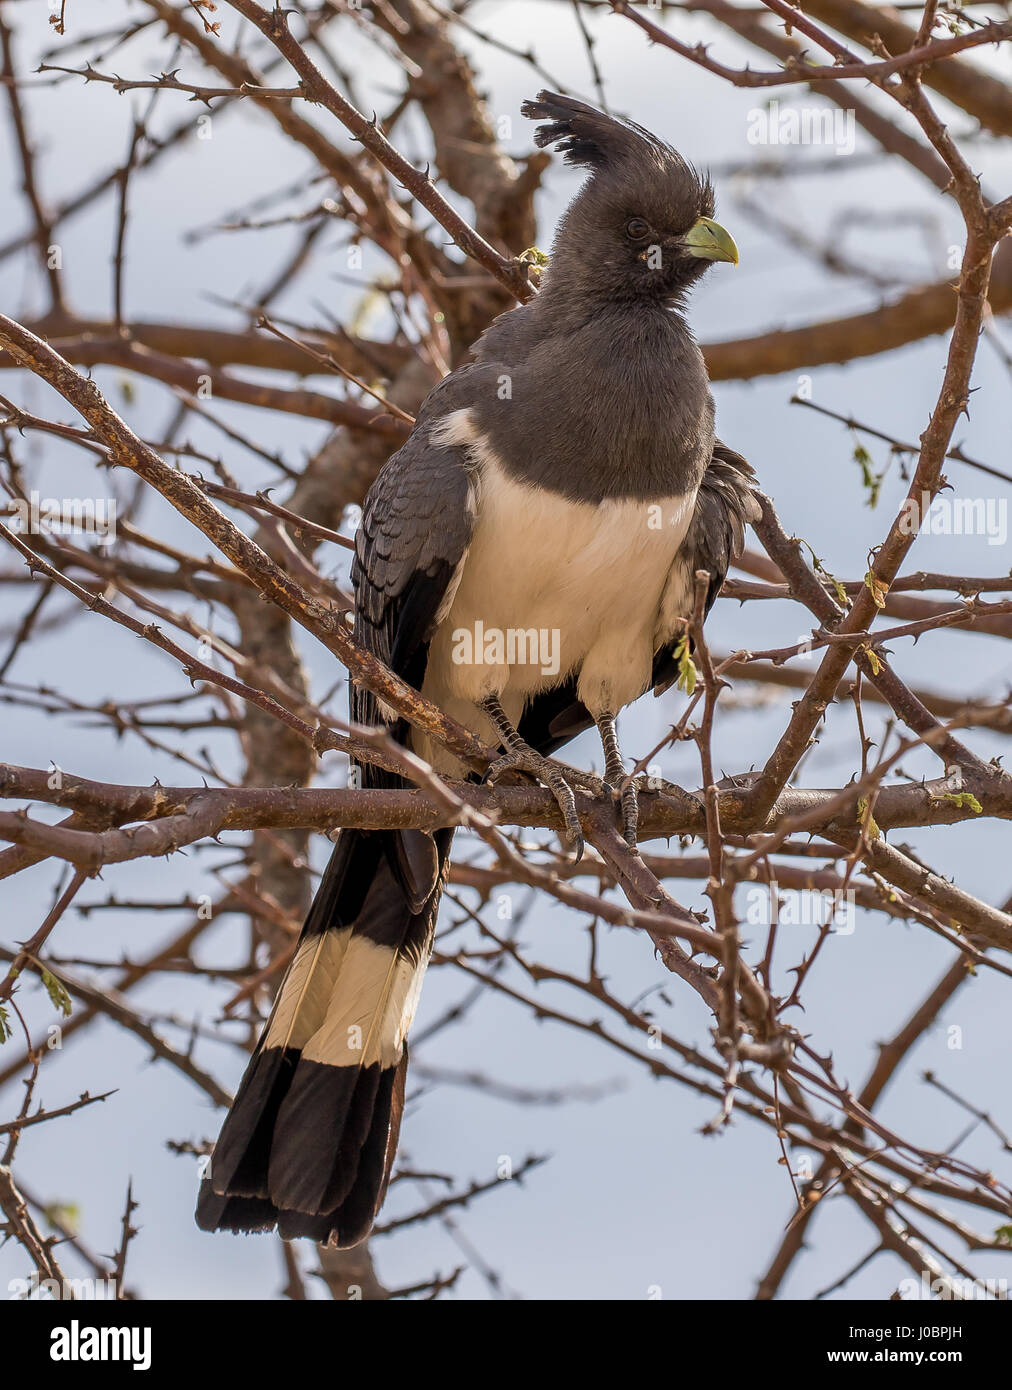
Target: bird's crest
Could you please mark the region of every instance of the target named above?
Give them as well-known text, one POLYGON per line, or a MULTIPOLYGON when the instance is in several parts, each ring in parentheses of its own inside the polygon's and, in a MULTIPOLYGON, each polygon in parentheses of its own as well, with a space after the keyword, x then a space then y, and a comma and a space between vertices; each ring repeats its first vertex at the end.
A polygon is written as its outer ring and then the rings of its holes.
POLYGON ((676 151, 636 123, 609 115, 577 99, 548 91, 541 91, 534 100, 525 101, 520 109, 526 118, 547 122, 536 129, 534 139, 539 149, 555 143, 569 164, 602 170, 634 160, 648 159, 651 163, 687 167, 676 151))

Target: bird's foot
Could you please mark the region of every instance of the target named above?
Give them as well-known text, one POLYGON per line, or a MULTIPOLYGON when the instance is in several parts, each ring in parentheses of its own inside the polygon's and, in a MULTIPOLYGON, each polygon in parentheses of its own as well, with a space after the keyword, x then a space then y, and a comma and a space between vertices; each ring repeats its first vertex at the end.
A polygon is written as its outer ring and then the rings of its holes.
POLYGON ((637 834, 639 809, 637 788, 633 778, 627 778, 617 736, 614 715, 602 714, 596 720, 601 737, 605 758, 604 782, 613 799, 620 814, 623 836, 628 846, 635 850, 638 843, 637 834))
POLYGON ((604 779, 595 773, 582 769, 577 768, 556 758, 551 758, 549 762, 551 766, 560 772, 566 782, 572 787, 587 791, 591 796, 600 797, 606 793, 606 784, 604 779))
POLYGON ((502 773, 509 770, 524 772, 539 781, 551 790, 562 813, 565 824, 567 838, 578 862, 583 856, 585 844, 576 808, 575 796, 572 788, 557 765, 525 744, 518 743, 491 765, 486 775, 486 782, 495 782, 502 773))
POLYGON ((636 849, 638 844, 637 832, 639 811, 638 792, 634 779, 626 780, 626 775, 622 767, 606 772, 604 785, 614 801, 620 815, 623 837, 630 848, 636 849))

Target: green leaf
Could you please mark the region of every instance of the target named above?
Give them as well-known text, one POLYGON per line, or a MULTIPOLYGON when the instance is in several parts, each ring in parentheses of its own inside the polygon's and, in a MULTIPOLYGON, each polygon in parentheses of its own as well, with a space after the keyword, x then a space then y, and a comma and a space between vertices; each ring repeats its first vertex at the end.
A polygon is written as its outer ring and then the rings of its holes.
POLYGON ((517 258, 520 263, 527 265, 533 266, 540 270, 546 267, 549 263, 549 256, 534 245, 524 250, 517 258))
POLYGON ((698 672, 690 653, 688 636, 684 635, 679 641, 675 649, 675 657, 678 668, 677 687, 691 696, 694 691, 698 678, 698 672))
POLYGON ((864 583, 871 594, 875 606, 881 610, 885 608, 888 585, 879 579, 870 568, 864 578, 864 583))
POLYGON ((826 568, 809 543, 799 536, 799 541, 808 551, 811 556, 813 568, 826 579, 833 589, 837 600, 844 609, 850 608, 849 600, 843 584, 826 568))
POLYGON ((886 471, 876 473, 872 466, 873 461, 869 451, 859 442, 854 448, 853 457, 861 469, 863 484, 867 492, 867 504, 869 508, 875 508, 878 504, 882 484, 886 471))
POLYGON ((12 1035, 12 1029, 9 1019, 9 1014, 6 1008, 0 1006, 0 1045, 9 1040, 12 1035))
POLYGON ((864 649, 870 667, 874 676, 878 676, 882 668, 882 661, 873 647, 868 647, 864 649))
POLYGON ((80 1226, 80 1209, 77 1204, 54 1201, 46 1206, 43 1210, 43 1216, 50 1229, 55 1230, 61 1228, 73 1234, 77 1234, 80 1226))
POLYGON ((43 969, 41 973, 41 980, 55 1008, 68 1018, 72 1012, 72 1000, 64 985, 49 970, 43 969))

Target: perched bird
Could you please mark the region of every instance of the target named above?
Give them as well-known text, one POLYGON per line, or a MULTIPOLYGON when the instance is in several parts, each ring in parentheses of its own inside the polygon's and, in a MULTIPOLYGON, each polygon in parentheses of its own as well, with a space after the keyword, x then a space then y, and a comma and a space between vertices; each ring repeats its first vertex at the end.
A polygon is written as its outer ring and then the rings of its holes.
MULTIPOLYGON (((544 91, 522 111, 537 122, 536 143, 557 146, 591 175, 563 215, 537 297, 497 318, 474 347, 472 361, 451 373, 427 396, 408 441, 383 467, 366 500, 353 568, 357 639, 396 673, 489 744, 504 750, 489 779, 510 767, 535 776, 556 793, 572 844, 582 849, 573 791, 550 752, 592 723, 600 730, 609 791, 626 779, 614 723, 622 707, 673 682, 698 569, 709 571, 711 603, 756 514, 750 466, 714 436, 714 409, 701 353, 682 315, 686 294, 713 261, 738 262, 734 241, 714 219, 713 188, 677 152, 645 130, 570 98, 544 91)), ((384 1195, 397 1143, 407 1060, 406 1038, 430 952, 453 831, 341 830, 293 959, 202 1180, 196 1220, 205 1230, 268 1231, 349 1246, 367 1235, 384 1195)), ((461 777, 467 771, 363 689, 352 686, 352 717, 362 725, 382 725, 444 774, 461 777)), ((622 828, 635 845, 637 797, 631 781, 621 795, 622 828)), ((388 773, 366 764, 360 771, 365 787, 404 785, 388 773)))

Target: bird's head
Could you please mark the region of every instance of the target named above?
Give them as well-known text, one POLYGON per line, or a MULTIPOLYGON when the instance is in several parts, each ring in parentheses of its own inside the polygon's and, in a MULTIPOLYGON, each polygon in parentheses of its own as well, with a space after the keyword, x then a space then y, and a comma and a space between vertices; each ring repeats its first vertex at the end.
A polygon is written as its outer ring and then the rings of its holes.
POLYGON ((615 118, 572 98, 544 91, 521 107, 526 117, 544 122, 534 134, 538 147, 556 144, 570 164, 589 168, 591 175, 560 223, 544 285, 613 298, 651 299, 675 304, 714 261, 738 262, 737 248, 729 233, 714 220, 714 193, 708 179, 699 173, 672 148, 636 124, 615 118))

